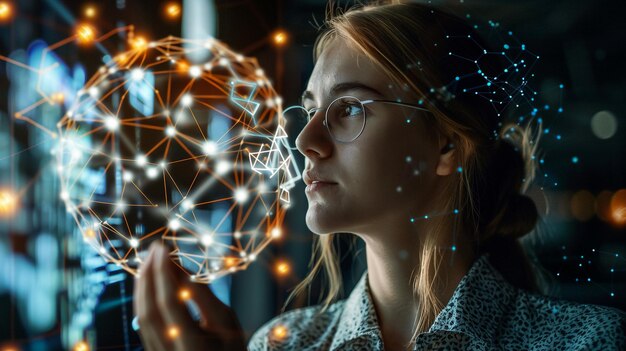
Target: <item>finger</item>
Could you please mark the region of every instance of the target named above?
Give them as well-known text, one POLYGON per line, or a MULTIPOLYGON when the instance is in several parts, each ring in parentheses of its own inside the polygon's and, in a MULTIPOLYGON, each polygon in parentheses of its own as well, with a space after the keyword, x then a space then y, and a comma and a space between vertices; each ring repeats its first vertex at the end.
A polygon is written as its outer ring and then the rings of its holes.
POLYGON ((182 349, 188 348, 184 344, 186 339, 185 334, 194 334, 199 330, 198 325, 193 320, 189 314, 183 302, 179 297, 180 285, 176 277, 175 266, 171 261, 168 250, 164 246, 159 244, 155 249, 154 266, 152 271, 156 296, 156 302, 162 314, 163 319, 175 344, 182 349))
POLYGON ((229 339, 233 339, 243 337, 243 332, 236 315, 233 310, 216 297, 214 293, 205 285, 190 282, 182 283, 183 288, 189 292, 189 297, 197 306, 202 319, 202 328, 210 332, 217 333, 229 339))
POLYGON ((135 282, 135 289, 134 302, 135 310, 139 319, 140 328, 139 332, 145 349, 152 351, 163 351, 167 350, 167 342, 164 337, 165 324, 155 300, 155 293, 153 277, 153 272, 155 251, 155 247, 151 247, 148 257, 142 266, 139 276, 135 282))

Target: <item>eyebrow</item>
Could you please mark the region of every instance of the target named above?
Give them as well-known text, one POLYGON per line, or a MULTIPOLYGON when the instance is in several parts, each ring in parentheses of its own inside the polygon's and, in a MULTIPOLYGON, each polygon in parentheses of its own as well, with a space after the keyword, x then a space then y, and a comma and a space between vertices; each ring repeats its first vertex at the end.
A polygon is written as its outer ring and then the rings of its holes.
MULTIPOLYGON (((363 83, 357 82, 346 82, 337 84, 332 87, 330 92, 330 96, 336 96, 340 93, 352 90, 360 90, 369 92, 381 97, 384 95, 374 88, 367 85, 363 83)), ((311 91, 305 91, 302 95, 301 99, 303 100, 301 102, 303 106, 305 100, 315 100, 314 95, 311 91)))

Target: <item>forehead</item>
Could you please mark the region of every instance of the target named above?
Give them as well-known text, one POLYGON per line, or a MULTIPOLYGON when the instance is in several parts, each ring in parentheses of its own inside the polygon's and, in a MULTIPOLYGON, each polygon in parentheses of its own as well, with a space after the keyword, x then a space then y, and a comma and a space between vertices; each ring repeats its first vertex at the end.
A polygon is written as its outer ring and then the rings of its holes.
POLYGON ((330 94, 334 87, 344 83, 358 83, 372 88, 380 92, 385 95, 389 88, 391 81, 378 65, 343 39, 337 38, 332 41, 324 50, 317 61, 308 83, 307 92, 312 94, 314 98, 318 101, 331 98, 330 94))

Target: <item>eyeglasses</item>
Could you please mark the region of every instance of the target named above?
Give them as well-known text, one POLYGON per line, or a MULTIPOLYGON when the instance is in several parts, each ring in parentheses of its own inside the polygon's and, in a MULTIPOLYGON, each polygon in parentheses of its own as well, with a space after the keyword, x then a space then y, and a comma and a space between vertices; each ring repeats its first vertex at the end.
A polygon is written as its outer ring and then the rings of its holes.
MULTIPOLYGON (((430 112, 429 110, 418 105, 410 104, 396 101, 375 99, 361 100, 353 96, 343 96, 335 99, 326 107, 325 118, 323 124, 327 129, 331 136, 338 142, 347 143, 354 141, 363 133, 366 122, 366 111, 365 106, 372 103, 382 103, 400 106, 430 112)), ((314 115, 324 108, 314 108, 307 110, 302 106, 295 105, 284 110, 283 114, 295 114, 307 119, 307 123, 311 120, 314 115)))

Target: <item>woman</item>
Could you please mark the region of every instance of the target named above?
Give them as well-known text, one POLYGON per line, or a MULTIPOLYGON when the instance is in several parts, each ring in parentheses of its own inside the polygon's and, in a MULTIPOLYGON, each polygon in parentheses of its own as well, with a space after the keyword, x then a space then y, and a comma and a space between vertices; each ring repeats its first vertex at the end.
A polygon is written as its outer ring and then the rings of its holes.
MULTIPOLYGON (((518 239, 533 230, 539 217, 533 201, 523 194, 534 175, 533 156, 538 140, 531 140, 531 130, 508 125, 498 130, 500 118, 487 99, 442 88, 472 67, 451 60, 476 49, 446 40, 449 33, 471 34, 475 43, 481 44, 470 27, 457 18, 429 6, 414 4, 389 4, 353 9, 328 21, 314 48, 316 64, 302 101, 310 119, 296 140, 297 149, 307 158, 304 178, 309 206, 306 216, 307 226, 318 235, 318 248, 312 271, 294 293, 303 292, 318 271, 324 270, 330 281, 329 292, 322 305, 283 313, 257 331, 248 344, 249 350, 400 350, 411 349, 464 350, 519 349, 546 350, 616 350, 626 348, 624 333, 625 314, 616 309, 558 301, 536 294, 536 282, 518 239), (326 233, 352 233, 366 242, 367 271, 346 300, 335 301, 341 287, 338 264, 332 244, 335 234, 326 233)), ((150 350, 243 350, 246 346, 235 314, 204 289, 178 280, 163 246, 154 247, 137 283, 135 303, 145 347, 150 350), (177 295, 181 288, 191 295, 201 311, 202 325, 193 322, 177 295)), ((495 63, 484 63, 483 69, 502 69, 495 63)), ((470 78, 464 84, 485 84, 470 78)))

